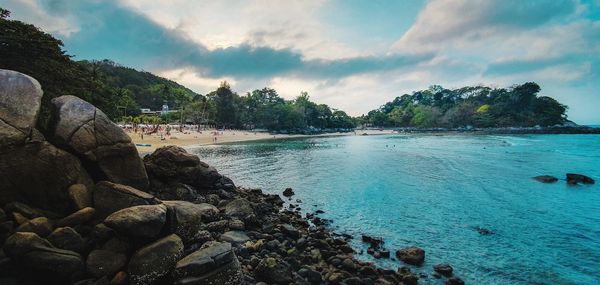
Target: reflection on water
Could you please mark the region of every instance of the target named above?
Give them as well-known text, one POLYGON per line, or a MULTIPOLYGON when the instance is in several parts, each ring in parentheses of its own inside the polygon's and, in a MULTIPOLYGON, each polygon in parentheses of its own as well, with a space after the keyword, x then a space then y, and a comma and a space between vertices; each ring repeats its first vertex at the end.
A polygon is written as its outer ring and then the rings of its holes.
MULTIPOLYGON (((547 173, 562 178, 566 172, 578 172, 600 179, 600 135, 476 136, 430 136, 426 135, 398 136, 364 136, 257 142, 202 147, 193 150, 202 159, 233 179, 238 185, 261 188, 267 192, 280 193, 286 187, 293 187, 297 198, 304 200, 302 207, 305 211, 325 210, 324 218, 334 219, 333 226, 339 231, 358 236, 362 233, 383 236, 386 240, 386 247, 392 250, 411 245, 421 246, 427 253, 426 264, 416 271, 431 273, 433 264, 447 262, 453 264, 456 274, 471 284, 600 284, 600 189, 599 185, 570 187, 563 181, 550 185, 538 183, 530 177, 547 173), (477 231, 478 227, 492 230, 494 234, 482 235, 477 231)), ((397 268, 401 263, 388 260, 376 260, 382 266, 397 268)), ((437 285, 440 281, 429 278, 420 283, 437 285)), ((352 245, 359 250, 363 246, 357 238, 352 245)), ((371 260, 366 254, 360 258, 371 260)))

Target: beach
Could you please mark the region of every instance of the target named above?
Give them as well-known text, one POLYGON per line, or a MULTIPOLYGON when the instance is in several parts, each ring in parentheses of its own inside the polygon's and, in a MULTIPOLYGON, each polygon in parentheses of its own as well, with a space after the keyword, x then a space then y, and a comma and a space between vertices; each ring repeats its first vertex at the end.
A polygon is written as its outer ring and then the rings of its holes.
POLYGON ((257 132, 233 130, 224 130, 224 131, 212 129, 204 130, 200 132, 192 130, 184 130, 183 132, 173 129, 170 136, 158 133, 150 134, 144 134, 142 138, 139 131, 126 130, 126 133, 130 136, 132 141, 136 146, 140 154, 145 154, 150 153, 161 147, 169 145, 174 145, 182 147, 188 147, 204 145, 230 143, 260 140, 283 139, 311 137, 348 136, 359 135, 378 135, 391 134, 392 130, 358 130, 355 132, 341 132, 317 134, 313 135, 291 134, 272 134, 265 132, 257 132))

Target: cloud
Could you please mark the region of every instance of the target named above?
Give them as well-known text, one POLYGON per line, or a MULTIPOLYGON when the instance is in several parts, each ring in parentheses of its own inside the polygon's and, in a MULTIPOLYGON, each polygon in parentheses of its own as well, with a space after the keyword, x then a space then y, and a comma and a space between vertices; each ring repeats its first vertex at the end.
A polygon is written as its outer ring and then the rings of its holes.
POLYGON ((57 6, 44 6, 43 3, 33 0, 7 0, 2 5, 9 8, 13 15, 19 15, 19 18, 27 19, 27 22, 44 28, 46 32, 57 34, 64 37, 68 37, 74 33, 78 32, 79 28, 76 24, 73 17, 66 17, 57 14, 59 7, 57 6))

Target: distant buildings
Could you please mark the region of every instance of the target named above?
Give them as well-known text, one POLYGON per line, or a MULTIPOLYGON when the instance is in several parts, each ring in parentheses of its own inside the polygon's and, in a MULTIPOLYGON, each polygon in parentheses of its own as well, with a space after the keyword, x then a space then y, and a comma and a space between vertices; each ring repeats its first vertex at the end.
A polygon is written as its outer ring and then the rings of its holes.
POLYGON ((146 108, 141 108, 140 110, 142 115, 155 116, 161 116, 166 115, 169 113, 179 112, 177 111, 179 110, 170 110, 168 105, 167 104, 163 104, 165 105, 162 105, 161 110, 155 111, 150 110, 152 109, 146 108))

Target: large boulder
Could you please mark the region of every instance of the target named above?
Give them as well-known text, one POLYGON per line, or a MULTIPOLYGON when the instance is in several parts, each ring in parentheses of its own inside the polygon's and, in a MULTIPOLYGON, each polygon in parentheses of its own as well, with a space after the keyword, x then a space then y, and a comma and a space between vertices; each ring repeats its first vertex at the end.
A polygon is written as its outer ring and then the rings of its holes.
POLYGON ((408 264, 415 265, 422 265, 424 261, 425 257, 425 251, 418 247, 416 247, 412 246, 414 247, 409 247, 398 250, 396 253, 397 258, 402 261, 408 264))
POLYGON ((93 196, 93 203, 98 217, 103 218, 119 210, 133 206, 158 204, 159 201, 149 194, 131 187, 106 181, 101 181, 94 187, 93 196))
POLYGON ((58 248, 72 251, 80 253, 84 251, 85 247, 85 241, 77 231, 70 227, 61 227, 56 229, 48 236, 48 240, 52 243, 52 245, 58 248))
POLYGON ((74 184, 94 185, 92 181, 79 160, 71 154, 52 145, 45 141, 31 141, 23 145, 0 148, 0 197, 0 204, 5 204, 14 201, 22 201, 34 206, 64 214, 69 213, 78 206, 69 198, 68 187, 74 184))
POLYGON ((232 249, 231 244, 227 243, 214 243, 204 248, 194 252, 177 262, 173 275, 176 280, 176 284, 219 284, 228 285, 241 284, 243 276, 241 272, 239 263, 232 249))
POLYGON ((41 103, 41 99, 43 94, 40 84, 33 78, 24 74, 14 71, 0 69, 0 148, 14 144, 23 144, 31 135, 32 131, 35 126, 41 103))
POLYGON ((247 216, 255 213, 254 211, 253 204, 249 201, 246 199, 242 198, 238 198, 228 203, 225 207, 225 214, 231 217, 244 218, 248 217, 247 216))
POLYGON ((118 253, 112 251, 104 250, 93 250, 88 256, 86 262, 86 268, 88 273, 97 278, 100 278, 104 276, 111 278, 126 264, 127 259, 124 254, 118 253))
POLYGON ((106 180, 139 188, 144 190, 148 185, 148 179, 141 159, 135 146, 128 135, 111 121, 103 112, 84 100, 74 96, 61 96, 52 100, 53 113, 51 127, 51 140, 56 144, 73 152, 86 161, 90 174, 97 180, 106 180))
POLYGON ((180 236, 184 242, 191 241, 199 230, 202 228, 204 222, 208 221, 218 214, 218 209, 214 206, 206 203, 196 204, 184 201, 164 201, 163 203, 166 205, 169 211, 169 220, 170 232, 173 232, 180 236))
POLYGON ((128 272, 130 276, 130 282, 133 284, 150 284, 171 272, 178 260, 182 257, 184 248, 183 243, 177 235, 172 234, 140 249, 132 256, 128 266, 128 272))
POLYGON ((165 205, 144 205, 142 206, 136 206, 123 209, 112 214, 105 219, 104 224, 113 229, 118 233, 125 236, 139 238, 155 238, 161 233, 166 221, 167 209, 165 205))
POLYGON ((162 184, 171 184, 180 183, 189 185, 200 191, 215 189, 221 185, 223 176, 218 173, 216 169, 203 162, 195 155, 187 153, 183 148, 175 146, 166 146, 158 149, 153 153, 144 157, 144 162, 149 176, 151 180, 156 179, 162 184))

